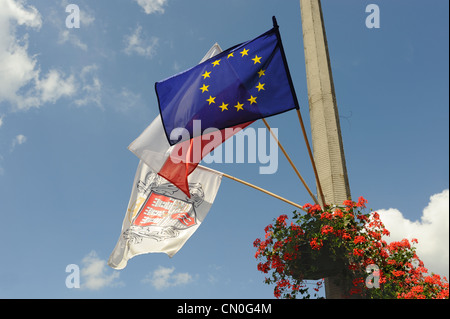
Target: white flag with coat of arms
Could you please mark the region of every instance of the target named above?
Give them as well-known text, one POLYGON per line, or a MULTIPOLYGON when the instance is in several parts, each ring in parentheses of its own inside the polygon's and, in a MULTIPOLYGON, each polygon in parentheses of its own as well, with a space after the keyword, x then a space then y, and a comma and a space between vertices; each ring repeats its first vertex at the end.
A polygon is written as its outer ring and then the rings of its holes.
POLYGON ((129 259, 137 255, 149 253, 164 252, 170 257, 174 256, 194 233, 206 217, 214 200, 220 185, 222 177, 221 173, 199 165, 195 171, 189 176, 189 182, 190 198, 178 188, 156 173, 142 161, 140 161, 134 181, 130 199, 119 239, 108 261, 108 265, 116 270, 125 268, 129 259))

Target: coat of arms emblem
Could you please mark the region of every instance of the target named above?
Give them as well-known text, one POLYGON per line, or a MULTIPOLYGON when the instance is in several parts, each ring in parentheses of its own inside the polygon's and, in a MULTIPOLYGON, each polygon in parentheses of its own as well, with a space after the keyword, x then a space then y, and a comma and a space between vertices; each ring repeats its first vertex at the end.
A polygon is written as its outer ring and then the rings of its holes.
POLYGON ((158 241, 162 241, 166 239, 178 237, 180 231, 187 229, 197 224, 197 220, 195 208, 203 202, 204 195, 203 190, 200 184, 194 184, 190 185, 191 197, 179 198, 173 195, 177 190, 175 186, 167 182, 158 175, 152 172, 147 175, 144 181, 139 181, 137 187, 141 195, 146 196, 146 199, 133 219, 129 229, 122 236, 136 244, 140 243, 143 238, 150 238, 158 241))

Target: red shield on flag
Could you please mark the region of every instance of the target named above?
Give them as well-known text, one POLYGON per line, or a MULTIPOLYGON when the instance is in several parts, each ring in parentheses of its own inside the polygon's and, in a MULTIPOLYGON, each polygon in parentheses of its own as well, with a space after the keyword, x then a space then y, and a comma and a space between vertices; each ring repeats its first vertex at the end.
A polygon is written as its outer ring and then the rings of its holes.
POLYGON ((133 225, 137 226, 146 227, 146 226, 171 227, 180 230, 186 229, 196 224, 196 215, 194 207, 191 203, 175 198, 153 192, 152 191, 149 195, 133 221, 133 225))

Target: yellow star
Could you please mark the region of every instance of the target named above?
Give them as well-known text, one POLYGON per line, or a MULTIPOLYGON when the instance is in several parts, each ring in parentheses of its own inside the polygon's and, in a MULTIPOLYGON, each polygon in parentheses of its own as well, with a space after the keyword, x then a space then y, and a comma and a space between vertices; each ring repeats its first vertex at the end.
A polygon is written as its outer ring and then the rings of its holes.
POLYGON ((221 59, 217 60, 212 63, 214 67, 219 65, 221 60, 219 60, 221 59))
POLYGON ((243 51, 240 52, 242 55, 243 58, 244 56, 249 54, 248 53, 249 50, 244 48, 243 51))
POLYGON ((234 52, 231 52, 227 57, 227 59, 231 57, 234 57, 234 52))
POLYGON ((248 100, 250 103, 251 106, 253 103, 257 103, 256 100, 257 97, 255 97, 251 96, 248 100))
POLYGON ((260 90, 265 90, 264 85, 265 87, 265 83, 261 84, 260 81, 256 87, 258 89, 258 93, 260 90))
POLYGON ((258 73, 259 77, 261 77, 265 75, 265 70, 261 69, 258 73))
POLYGON ((244 110, 243 107, 244 104, 239 103, 239 101, 236 103, 238 104, 233 107, 237 108, 237 111, 242 110, 244 110))
POLYGON ((204 79, 209 78, 210 78, 210 76, 211 72, 205 71, 204 75, 203 73, 202 75, 204 79))
POLYGON ((229 105, 227 103, 226 105, 223 101, 222 105, 218 106, 222 109, 222 113, 224 110, 228 110, 227 106, 229 105))
POLYGON ((214 97, 210 96, 209 99, 205 100, 210 103, 208 104, 211 105, 213 103, 215 103, 215 98, 217 97, 214 97))
POLYGON ((207 85, 203 84, 203 86, 199 89, 202 90, 202 93, 206 92, 204 91, 208 91, 208 89, 209 85, 207 85))
POLYGON ((261 61, 260 61, 262 57, 257 57, 259 56, 255 55, 255 58, 251 59, 254 61, 254 64, 259 63, 261 63, 261 61))

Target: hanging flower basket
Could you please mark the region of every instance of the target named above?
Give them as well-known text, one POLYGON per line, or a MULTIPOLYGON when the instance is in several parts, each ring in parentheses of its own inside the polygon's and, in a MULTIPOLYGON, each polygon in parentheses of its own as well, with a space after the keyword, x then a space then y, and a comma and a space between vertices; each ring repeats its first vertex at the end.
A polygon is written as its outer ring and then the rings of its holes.
MULTIPOLYGON (((304 204, 307 213, 294 212, 289 226, 287 215, 282 215, 265 228, 265 238, 255 240, 253 244, 257 250, 254 258, 260 259, 257 269, 266 274, 265 283, 274 285, 274 297, 279 298, 296 298, 297 293, 309 299, 311 283, 305 280, 316 280, 316 296, 323 281, 318 279, 331 277, 338 286, 348 292, 348 296, 355 295, 362 297, 381 298, 449 298, 448 280, 435 274, 426 276, 427 270, 416 254, 415 249, 407 239, 397 242, 387 243, 382 237, 390 235, 381 221, 378 213, 362 213, 367 201, 361 196, 357 203, 347 199, 340 207, 325 206, 323 210, 319 205, 304 204), (370 275, 380 288, 371 289, 366 280, 370 275), (375 265, 379 270, 369 275, 366 267, 375 265)), ((418 243, 414 238, 411 243, 418 243)))
POLYGON ((286 262, 286 270, 294 279, 301 280, 316 280, 337 275, 345 270, 346 264, 344 258, 345 253, 342 249, 336 254, 331 252, 327 245, 323 246, 320 251, 313 251, 309 245, 303 244, 298 248, 298 257, 286 262))

